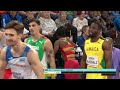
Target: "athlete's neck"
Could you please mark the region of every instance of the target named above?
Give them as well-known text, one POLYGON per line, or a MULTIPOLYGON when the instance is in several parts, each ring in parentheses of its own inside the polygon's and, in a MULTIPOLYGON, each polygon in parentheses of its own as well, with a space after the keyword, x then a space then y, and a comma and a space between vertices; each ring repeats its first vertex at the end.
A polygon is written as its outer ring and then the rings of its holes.
POLYGON ((32 37, 33 41, 36 41, 40 39, 42 35, 41 34, 37 34, 33 36, 32 37))
POLYGON ((91 38, 91 42, 97 42, 99 38, 99 36, 91 38))

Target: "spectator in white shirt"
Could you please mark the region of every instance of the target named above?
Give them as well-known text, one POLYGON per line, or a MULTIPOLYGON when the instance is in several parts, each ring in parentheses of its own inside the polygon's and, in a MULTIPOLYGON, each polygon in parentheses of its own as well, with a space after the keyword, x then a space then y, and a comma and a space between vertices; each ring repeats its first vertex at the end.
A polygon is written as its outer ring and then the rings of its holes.
POLYGON ((42 11, 42 15, 39 19, 41 24, 42 30, 42 34, 46 36, 52 41, 52 38, 54 33, 57 29, 57 27, 54 21, 54 20, 51 19, 50 15, 50 11, 42 11))
POLYGON ((55 21, 57 28, 61 27, 59 26, 64 26, 67 22, 68 24, 67 15, 66 11, 60 11, 59 14, 58 20, 57 18, 55 21))
POLYGON ((82 33, 82 28, 84 25, 88 25, 88 21, 85 17, 85 11, 78 11, 77 15, 79 16, 73 19, 73 24, 72 22, 73 26, 75 26, 77 28, 77 32, 79 37, 82 33))
POLYGON ((55 22, 51 19, 50 15, 50 11, 42 11, 42 17, 39 18, 40 22, 42 26, 42 34, 49 36, 52 36, 53 33, 52 32, 54 29, 56 32, 57 28, 55 22))

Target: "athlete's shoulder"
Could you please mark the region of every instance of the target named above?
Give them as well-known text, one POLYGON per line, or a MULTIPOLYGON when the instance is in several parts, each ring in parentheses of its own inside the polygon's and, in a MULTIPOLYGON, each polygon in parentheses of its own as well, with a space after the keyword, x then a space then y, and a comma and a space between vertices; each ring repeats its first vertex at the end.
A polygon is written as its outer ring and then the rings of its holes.
POLYGON ((6 46, 2 48, 1 51, 6 51, 9 46, 6 46))
POLYGON ((48 39, 46 36, 42 35, 42 38, 46 40, 48 39))
POLYGON ((27 45, 25 46, 31 49, 34 49, 32 45, 25 43, 23 44, 27 45))
POLYGON ((29 49, 29 53, 28 51, 29 55, 35 54, 33 53, 37 54, 37 52, 32 46, 27 44, 26 47, 30 48, 29 49))
POLYGON ((23 41, 26 42, 30 40, 32 40, 32 38, 30 37, 27 38, 23 41))
POLYGON ((105 38, 101 36, 100 38, 101 40, 105 40, 105 38))
POLYGON ((92 38, 87 38, 85 41, 85 43, 90 42, 90 39, 92 38))
POLYGON ((112 46, 112 38, 108 37, 106 37, 103 43, 103 47, 108 48, 108 47, 111 48, 112 46))
POLYGON ((112 38, 108 37, 107 37, 105 38, 104 39, 104 43, 107 43, 112 44, 112 40, 113 42, 112 38))
POLYGON ((85 40, 90 40, 92 38, 89 37, 85 40))

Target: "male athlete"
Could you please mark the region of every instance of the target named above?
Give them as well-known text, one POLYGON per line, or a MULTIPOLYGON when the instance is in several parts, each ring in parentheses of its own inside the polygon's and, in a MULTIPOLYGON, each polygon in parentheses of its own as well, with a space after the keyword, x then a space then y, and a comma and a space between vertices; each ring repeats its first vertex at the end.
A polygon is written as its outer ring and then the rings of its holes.
POLYGON ((30 46, 36 49, 34 50, 37 50, 39 57, 40 60, 45 69, 49 68, 48 64, 49 66, 50 64, 50 68, 56 68, 55 61, 54 53, 53 48, 53 46, 50 40, 40 33, 41 32, 40 29, 41 31, 40 21, 35 19, 31 19, 33 20, 30 20, 29 24, 29 28, 31 35, 32 36, 26 39, 25 40, 26 43, 30 45, 32 45, 30 46))
POLYGON ((44 75, 42 63, 41 65, 37 52, 33 49, 32 49, 24 43, 21 40, 22 35, 23 33, 24 25, 21 23, 15 20, 10 22, 5 26, 5 30, 6 40, 7 46, 5 47, 1 50, 0 59, 0 79, 3 79, 4 71, 7 65, 8 65, 11 70, 12 74, 12 79, 34 79, 38 78, 40 79, 44 79, 44 75))
MULTIPOLYGON (((105 40, 100 37, 100 33, 102 29, 102 27, 100 23, 96 22, 95 22, 91 24, 90 27, 90 35, 91 39, 90 37, 89 39, 85 41, 84 51, 83 56, 81 62, 81 68, 94 69, 102 69, 111 68, 112 58, 112 47, 111 42, 107 39, 105 39, 105 40)), ((104 79, 111 78, 106 76, 107 75, 103 75, 100 73, 95 73, 97 74, 93 73, 95 74, 86 74, 86 79, 104 79)))

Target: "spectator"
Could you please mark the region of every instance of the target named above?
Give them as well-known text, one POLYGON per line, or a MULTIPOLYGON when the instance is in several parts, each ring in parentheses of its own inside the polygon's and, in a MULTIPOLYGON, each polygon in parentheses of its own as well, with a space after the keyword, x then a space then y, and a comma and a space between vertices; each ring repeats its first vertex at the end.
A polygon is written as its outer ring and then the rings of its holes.
POLYGON ((24 26, 28 31, 29 29, 29 20, 34 19, 34 16, 32 12, 30 11, 26 11, 26 17, 23 21, 24 26))
POLYGON ((116 68, 116 75, 114 75, 113 74, 112 79, 120 79, 120 49, 119 49, 115 47, 114 46, 113 42, 114 42, 112 38, 107 38, 111 41, 112 45, 112 65, 115 70, 116 68))
POLYGON ((88 25, 88 22, 86 18, 85 17, 85 11, 80 11, 76 14, 78 15, 79 15, 79 16, 73 19, 73 27, 74 25, 77 29, 77 36, 80 36, 82 32, 81 30, 84 25, 88 25))
MULTIPOLYGON (((1 21, 2 18, 2 15, 7 11, 0 11, 0 21, 1 21)), ((1 22, 0 23, 0 28, 2 28, 1 23, 1 22)))
POLYGON ((54 33, 57 29, 55 22, 51 19, 50 15, 50 11, 42 11, 42 17, 39 18, 41 24, 42 30, 42 34, 49 38, 53 43, 52 39, 53 41, 53 35, 54 33))
POLYGON ((22 18, 23 21, 26 17, 26 11, 19 11, 17 12, 22 18))
POLYGON ((120 16, 120 11, 110 11, 111 15, 114 16, 120 16))
POLYGON ((88 11, 88 16, 86 17, 88 21, 88 25, 90 26, 92 22, 93 22, 96 17, 95 16, 94 11, 88 11))
POLYGON ((51 19, 55 20, 54 21, 58 18, 59 14, 59 11, 51 11, 50 13, 51 19))
MULTIPOLYGON (((84 43, 87 38, 88 40, 89 32, 89 27, 90 26, 86 25, 82 27, 82 34, 81 35, 77 37, 77 43, 78 47, 80 47, 83 52, 84 48, 84 43)), ((79 63, 82 57, 80 56, 78 59, 79 63)))
POLYGON ((5 27, 7 23, 8 23, 12 20, 19 20, 17 21, 22 22, 22 18, 18 13, 17 15, 17 11, 5 11, 7 12, 3 14, 2 17, 1 21, 2 27, 5 27))
POLYGON ((64 25, 64 24, 68 23, 66 12, 67 11, 61 11, 60 10, 58 19, 55 20, 55 22, 57 26, 58 29, 59 27, 64 25))
POLYGON ((112 21, 112 17, 111 16, 107 17, 106 22, 107 31, 108 30, 109 30, 113 28, 114 28, 113 22, 112 21))
POLYGON ((76 17, 77 11, 67 11, 67 20, 71 21, 69 22, 72 23, 74 18, 76 17))
POLYGON ((109 16, 109 12, 107 11, 102 11, 101 14, 100 20, 105 27, 107 23, 107 19, 109 16))

